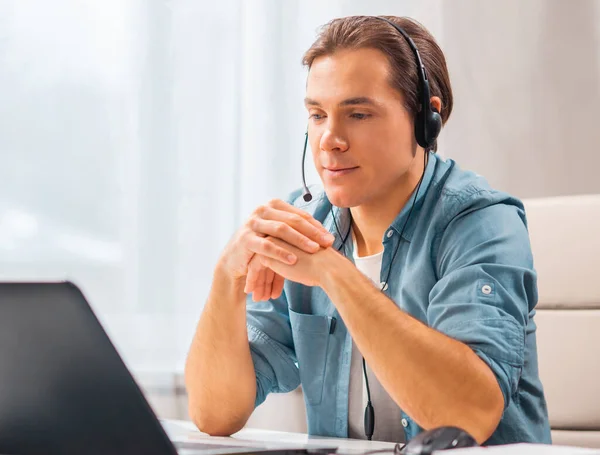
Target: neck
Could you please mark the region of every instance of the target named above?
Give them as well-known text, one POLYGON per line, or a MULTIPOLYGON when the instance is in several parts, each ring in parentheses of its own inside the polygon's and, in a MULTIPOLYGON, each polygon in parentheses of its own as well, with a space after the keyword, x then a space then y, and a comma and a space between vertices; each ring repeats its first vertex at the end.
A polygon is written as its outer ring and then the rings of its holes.
POLYGON ((382 192, 383 196, 377 197, 351 209, 353 228, 357 244, 357 255, 361 257, 376 254, 384 250, 382 241, 383 235, 407 203, 419 182, 424 170, 424 151, 420 147, 411 164, 409 169, 393 187, 382 192))

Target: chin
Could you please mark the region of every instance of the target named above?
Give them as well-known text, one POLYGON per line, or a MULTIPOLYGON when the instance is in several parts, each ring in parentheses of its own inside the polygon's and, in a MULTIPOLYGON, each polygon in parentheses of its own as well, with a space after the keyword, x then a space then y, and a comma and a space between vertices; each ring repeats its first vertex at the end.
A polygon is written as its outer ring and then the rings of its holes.
POLYGON ((327 197, 332 204, 333 205, 340 208, 348 208, 355 207, 361 204, 363 198, 360 190, 347 188, 329 188, 325 187, 325 190, 327 197))

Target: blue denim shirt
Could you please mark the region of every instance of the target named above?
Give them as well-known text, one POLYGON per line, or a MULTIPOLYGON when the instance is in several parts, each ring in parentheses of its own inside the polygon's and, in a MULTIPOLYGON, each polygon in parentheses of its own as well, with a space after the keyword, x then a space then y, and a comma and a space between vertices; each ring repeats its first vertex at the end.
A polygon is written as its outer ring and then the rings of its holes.
MULTIPOLYGON (((537 285, 523 204, 505 193, 491 189, 485 180, 476 174, 461 170, 453 161, 431 154, 416 202, 414 194, 382 238, 384 249, 380 281, 385 280, 390 266, 391 274, 386 294, 401 309, 431 327, 468 345, 491 368, 497 379, 504 398, 505 408, 500 424, 486 444, 502 444, 518 442, 551 443, 550 431, 543 389, 539 378, 534 317, 537 300, 537 285), (415 205, 401 238, 400 234, 414 200, 415 205), (391 257, 401 241, 393 262, 391 257)), ((336 308, 322 289, 286 281, 282 297, 254 304, 249 298, 247 308, 247 323, 250 346, 257 382, 256 406, 262 403, 269 392, 288 392, 302 385, 306 405, 309 434, 348 437, 348 396, 352 338, 336 308)), ((313 201, 305 203, 299 189, 289 197, 289 202, 307 211, 337 237, 333 247, 340 247, 351 223, 349 209, 332 208, 324 192, 313 190, 313 201), (335 213, 340 233, 336 230, 332 217, 335 213)), ((423 430, 410 416, 402 413, 408 424, 405 428, 407 441, 423 430)), ((352 242, 347 240, 342 249, 348 258, 352 258, 352 242)), ((412 374, 407 369, 397 374, 412 374)))

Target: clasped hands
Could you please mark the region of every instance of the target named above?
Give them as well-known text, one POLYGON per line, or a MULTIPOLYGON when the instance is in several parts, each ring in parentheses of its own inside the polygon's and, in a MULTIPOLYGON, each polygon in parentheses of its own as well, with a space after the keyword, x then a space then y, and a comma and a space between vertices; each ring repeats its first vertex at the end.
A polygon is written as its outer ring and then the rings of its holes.
POLYGON ((321 279, 325 268, 330 267, 342 256, 332 248, 334 236, 309 214, 281 200, 274 200, 257 208, 228 244, 220 260, 220 264, 234 279, 245 280, 244 293, 251 294, 254 302, 280 297, 286 279, 309 286, 321 286, 321 279))

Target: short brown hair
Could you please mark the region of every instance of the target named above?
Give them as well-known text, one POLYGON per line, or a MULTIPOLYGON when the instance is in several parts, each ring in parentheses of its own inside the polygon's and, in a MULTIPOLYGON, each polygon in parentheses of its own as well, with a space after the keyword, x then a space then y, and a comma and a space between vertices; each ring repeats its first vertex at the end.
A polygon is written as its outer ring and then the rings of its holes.
MULTIPOLYGON (((405 100, 405 108, 415 117, 419 108, 418 93, 419 81, 415 56, 405 39, 388 23, 370 16, 350 16, 331 20, 321 28, 317 39, 303 56, 302 63, 310 69, 315 59, 322 56, 332 55, 339 50, 355 50, 363 48, 377 49, 387 55, 391 66, 390 84, 402 94, 405 100)), ((434 38, 424 26, 411 18, 391 16, 382 16, 399 26, 413 39, 426 69, 430 87, 430 95, 439 97, 442 103, 441 116, 443 125, 449 119, 453 106, 453 98, 449 75, 444 54, 434 38)))

